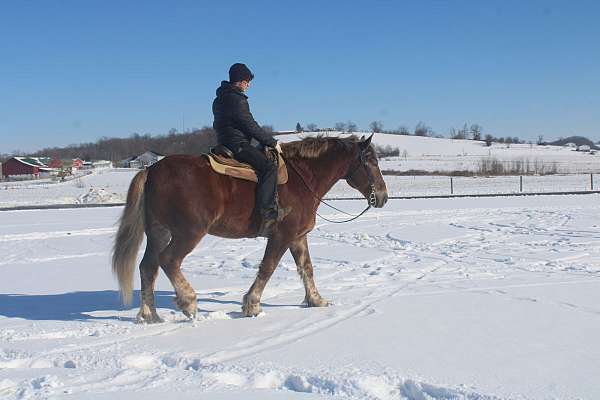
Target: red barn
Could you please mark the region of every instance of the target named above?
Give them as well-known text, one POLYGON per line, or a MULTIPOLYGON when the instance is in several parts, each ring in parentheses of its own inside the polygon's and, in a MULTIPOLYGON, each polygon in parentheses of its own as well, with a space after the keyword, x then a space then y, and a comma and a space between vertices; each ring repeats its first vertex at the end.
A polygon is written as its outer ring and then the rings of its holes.
POLYGON ((81 169, 83 166, 83 160, 82 160, 78 158, 72 160, 72 165, 73 169, 81 169))
POLYGON ((13 157, 6 161, 2 166, 2 173, 4 177, 23 175, 32 175, 39 178, 40 173, 48 173, 54 170, 49 167, 36 158, 20 157, 13 157))

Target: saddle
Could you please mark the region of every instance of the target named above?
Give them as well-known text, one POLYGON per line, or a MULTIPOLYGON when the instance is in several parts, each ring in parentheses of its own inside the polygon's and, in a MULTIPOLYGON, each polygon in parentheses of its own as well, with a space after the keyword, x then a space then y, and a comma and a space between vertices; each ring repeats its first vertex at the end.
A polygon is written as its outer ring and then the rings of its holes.
MULTIPOLYGON (((211 149, 209 154, 204 154, 208 159, 213 170, 220 174, 254 182, 258 182, 258 179, 254 169, 249 164, 240 162, 235 159, 233 153, 226 147, 222 145, 218 145, 211 149)), ((288 179, 287 169, 283 157, 278 153, 278 177, 277 182, 279 185, 287 183, 288 179)))

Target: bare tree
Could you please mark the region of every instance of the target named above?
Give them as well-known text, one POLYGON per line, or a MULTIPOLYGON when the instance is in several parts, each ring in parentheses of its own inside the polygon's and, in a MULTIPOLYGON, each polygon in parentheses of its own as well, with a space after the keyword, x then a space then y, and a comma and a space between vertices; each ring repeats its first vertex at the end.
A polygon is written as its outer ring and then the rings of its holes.
POLYGON ((472 124, 470 128, 470 131, 472 140, 480 141, 481 139, 482 132, 482 128, 480 125, 476 124, 472 124))
POLYGON ((468 138, 469 130, 467 124, 468 123, 465 123, 462 128, 458 130, 458 134, 460 139, 466 139, 468 138))
POLYGON ((350 121, 347 121, 346 126, 347 132, 350 133, 356 132, 358 130, 357 126, 354 122, 350 121))
POLYGON ((342 132, 346 132, 347 124, 343 122, 336 122, 334 126, 334 130, 342 132))
POLYGON ((398 128, 398 134, 403 135, 409 135, 411 134, 409 128, 403 125, 398 128))
POLYGON ((492 144, 493 140, 493 136, 490 134, 486 134, 484 139, 486 144, 486 146, 490 147, 492 144))
POLYGON ((432 129, 423 122, 421 120, 416 126, 414 131, 414 135, 417 136, 431 136, 432 132, 432 129))
POLYGON ((375 133, 378 133, 382 131, 383 129, 383 123, 380 121, 372 121, 369 125, 370 130, 375 133))
POLYGON ((544 143, 544 137, 543 135, 539 135, 537 140, 537 144, 539 145, 543 145, 544 143))
POLYGON ((306 125, 306 130, 309 132, 316 132, 318 128, 316 124, 314 123, 310 123, 306 125))

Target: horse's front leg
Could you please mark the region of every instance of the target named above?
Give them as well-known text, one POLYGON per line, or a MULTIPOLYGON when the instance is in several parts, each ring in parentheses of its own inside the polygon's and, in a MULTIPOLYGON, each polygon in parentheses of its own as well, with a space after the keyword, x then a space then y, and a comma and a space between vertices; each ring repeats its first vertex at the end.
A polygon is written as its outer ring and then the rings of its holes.
POLYGON ((242 312, 244 316, 257 316, 261 311, 260 300, 265 287, 267 283, 280 261, 283 255, 288 248, 288 243, 280 239, 270 238, 267 244, 264 256, 259 268, 257 276, 253 284, 243 298, 242 312))
POLYGON ((304 301, 308 307, 324 307, 329 305, 328 301, 322 298, 317 289, 314 281, 313 272, 313 268, 308 249, 308 245, 306 235, 294 241, 290 246, 290 250, 297 266, 297 270, 304 284, 306 296, 304 301))

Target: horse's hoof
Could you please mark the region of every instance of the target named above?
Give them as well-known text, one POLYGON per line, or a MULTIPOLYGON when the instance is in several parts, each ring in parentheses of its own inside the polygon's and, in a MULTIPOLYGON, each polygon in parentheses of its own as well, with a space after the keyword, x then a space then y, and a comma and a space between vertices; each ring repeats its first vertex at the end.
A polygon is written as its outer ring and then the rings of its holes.
POLYGON ((185 316, 191 319, 195 319, 197 311, 197 300, 195 296, 191 298, 185 298, 177 296, 174 299, 177 308, 182 311, 185 316))
POLYGON ((245 303, 244 304, 242 308, 243 315, 246 317, 254 317, 260 314, 262 311, 260 303, 253 304, 249 304, 245 303))
POLYGON ((142 306, 136 317, 136 322, 140 324, 149 324, 162 323, 164 322, 158 315, 155 310, 151 310, 146 306, 142 306))
POLYGON ((319 298, 305 299, 304 303, 305 303, 307 307, 328 307, 331 303, 325 299, 321 298, 323 297, 317 297, 319 298))
POLYGON ((190 319, 193 320, 196 318, 197 308, 196 306, 196 308, 192 310, 188 309, 182 309, 183 314, 190 319))

